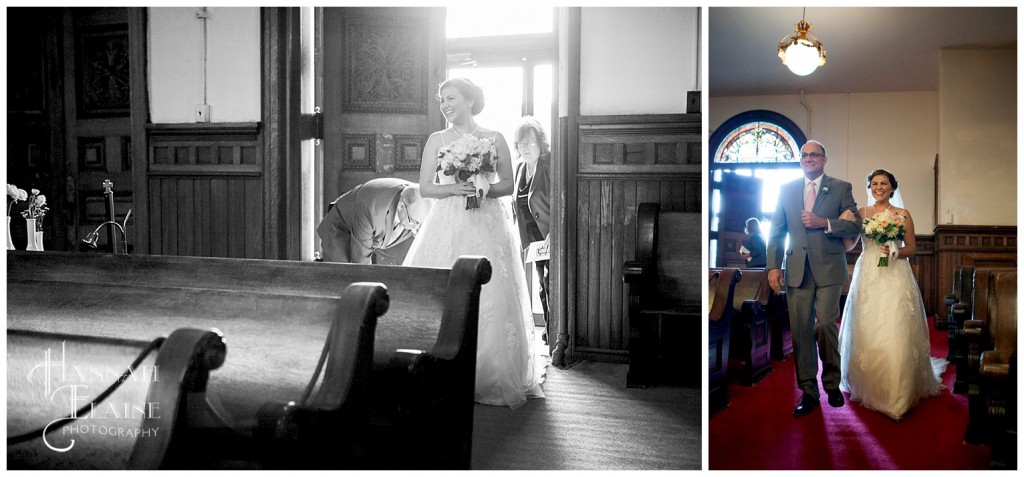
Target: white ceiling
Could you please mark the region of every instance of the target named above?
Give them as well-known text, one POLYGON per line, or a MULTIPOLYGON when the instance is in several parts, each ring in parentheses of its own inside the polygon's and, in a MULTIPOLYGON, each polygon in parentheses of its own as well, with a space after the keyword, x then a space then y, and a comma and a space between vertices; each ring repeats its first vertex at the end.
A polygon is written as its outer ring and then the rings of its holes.
POLYGON ((948 47, 1016 47, 1017 12, 1015 8, 969 8, 965 7, 921 8, 866 8, 810 7, 806 9, 806 18, 827 51, 827 63, 809 76, 801 77, 790 72, 777 56, 777 45, 784 36, 790 33, 803 14, 803 7, 756 8, 732 7, 719 8, 709 8, 708 72, 710 96, 733 96, 808 93, 930 91, 938 91, 940 49, 948 47))

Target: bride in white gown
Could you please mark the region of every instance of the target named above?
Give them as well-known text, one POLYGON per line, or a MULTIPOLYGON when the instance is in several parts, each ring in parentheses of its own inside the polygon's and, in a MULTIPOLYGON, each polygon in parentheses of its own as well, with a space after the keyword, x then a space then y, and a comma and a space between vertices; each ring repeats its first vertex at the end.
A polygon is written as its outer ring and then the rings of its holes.
MULTIPOLYGON (((903 247, 899 247, 894 260, 890 260, 888 266, 878 266, 879 257, 890 254, 889 247, 861 235, 863 250, 856 263, 840 329, 841 380, 840 389, 850 393, 850 400, 899 420, 923 398, 939 394, 943 387, 940 376, 948 364, 945 359, 931 358, 928 326, 921 294, 907 258, 916 253, 913 222, 909 212, 899 207, 896 177, 884 170, 876 170, 868 176, 869 195, 873 204, 860 210, 861 217, 868 218, 887 210, 906 217, 906 232, 903 247)), ((848 249, 853 247, 857 239, 846 239, 848 249)))
POLYGON ((534 328, 523 266, 520 262, 518 235, 498 198, 511 194, 513 176, 508 146, 500 133, 479 127, 473 118, 484 107, 483 91, 467 79, 453 77, 440 85, 439 96, 441 111, 452 127, 432 134, 425 145, 420 172, 420 191, 422 196, 436 199, 402 265, 410 266, 449 267, 461 255, 483 255, 491 262, 492 279, 482 287, 480 301, 475 399, 479 403, 517 408, 529 398, 544 398, 540 385, 543 375, 543 363, 537 365, 534 353, 534 328), (487 139, 493 141, 498 156, 495 171, 499 180, 491 185, 480 179, 458 182, 454 176, 437 172, 439 150, 461 138, 487 139), (479 208, 467 209, 467 197, 478 195, 478 190, 485 196, 478 199, 479 208))

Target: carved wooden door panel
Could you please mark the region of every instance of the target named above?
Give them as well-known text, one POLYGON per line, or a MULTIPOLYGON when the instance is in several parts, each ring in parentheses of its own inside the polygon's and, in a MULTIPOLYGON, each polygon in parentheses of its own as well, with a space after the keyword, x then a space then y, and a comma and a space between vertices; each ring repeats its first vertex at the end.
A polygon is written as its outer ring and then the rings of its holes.
POLYGON ((382 7, 378 8, 323 8, 323 92, 320 104, 324 115, 323 162, 323 188, 324 208, 339 195, 368 180, 380 177, 397 177, 416 182, 423 148, 429 133, 443 128, 445 124, 435 99, 437 86, 445 78, 445 8, 382 7))
MULTIPOLYGON (((722 199, 718 232, 717 266, 745 268, 746 263, 739 253, 739 249, 746 236, 744 232, 745 223, 748 218, 754 217, 761 218, 762 179, 725 172, 722 176, 722 199)), ((762 237, 766 234, 767 230, 762 229, 762 237)))

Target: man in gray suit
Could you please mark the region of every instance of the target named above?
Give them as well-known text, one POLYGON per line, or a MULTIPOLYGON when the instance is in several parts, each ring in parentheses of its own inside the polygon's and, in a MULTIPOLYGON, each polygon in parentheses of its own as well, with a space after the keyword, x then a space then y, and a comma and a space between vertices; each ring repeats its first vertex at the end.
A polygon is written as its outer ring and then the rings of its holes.
POLYGON ((366 182, 343 194, 332 203, 316 230, 320 238, 324 261, 369 264, 373 253, 388 250, 411 239, 431 208, 430 200, 420 197, 418 184, 395 178, 378 178, 366 182))
POLYGON ((843 237, 857 237, 860 220, 850 183, 823 174, 827 158, 824 145, 814 140, 806 142, 801 149, 801 165, 805 177, 782 186, 777 207, 773 216, 767 249, 768 282, 776 293, 786 290, 796 363, 797 385, 804 392, 794 412, 795 417, 806 415, 819 405, 820 397, 816 378, 818 353, 822 362, 822 384, 826 391, 829 404, 834 407, 844 406, 844 398, 839 388, 841 376, 837 321, 842 288, 848 277, 843 237), (839 220, 839 215, 848 210, 854 214, 856 221, 839 220), (785 272, 783 280, 783 251, 787 234, 791 240, 785 254, 785 272))

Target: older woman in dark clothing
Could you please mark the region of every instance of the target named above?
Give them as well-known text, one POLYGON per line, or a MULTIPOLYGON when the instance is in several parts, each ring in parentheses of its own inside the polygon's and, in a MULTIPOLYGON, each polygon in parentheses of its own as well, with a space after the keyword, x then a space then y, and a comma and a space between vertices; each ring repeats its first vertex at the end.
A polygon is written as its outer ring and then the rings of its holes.
POLYGON ((751 217, 746 222, 746 228, 747 238, 743 241, 743 246, 748 251, 740 254, 747 262, 747 268, 764 268, 766 265, 766 243, 761 234, 759 219, 751 217))
MULTIPOLYGON (((524 252, 531 242, 545 241, 549 243, 550 227, 550 165, 551 157, 549 140, 543 128, 536 119, 526 116, 514 133, 514 149, 521 159, 515 169, 514 210, 515 221, 518 227, 524 252)), ((548 287, 548 260, 540 260, 535 263, 540 285, 540 296, 546 324, 548 319, 547 291, 548 287)))

